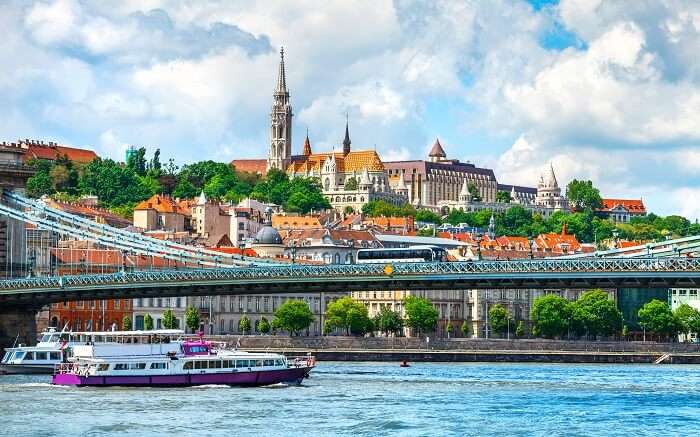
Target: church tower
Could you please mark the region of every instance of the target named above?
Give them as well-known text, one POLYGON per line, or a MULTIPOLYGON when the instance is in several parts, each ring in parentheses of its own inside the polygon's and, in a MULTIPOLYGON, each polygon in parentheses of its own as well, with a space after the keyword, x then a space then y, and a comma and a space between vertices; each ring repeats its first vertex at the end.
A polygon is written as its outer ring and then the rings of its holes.
POLYGON ((291 150, 292 144, 292 108, 290 102, 290 96, 286 86, 286 80, 284 60, 284 48, 279 51, 281 57, 279 67, 277 84, 273 96, 273 103, 271 111, 271 141, 267 164, 267 169, 278 169, 284 171, 290 163, 292 154, 291 150))

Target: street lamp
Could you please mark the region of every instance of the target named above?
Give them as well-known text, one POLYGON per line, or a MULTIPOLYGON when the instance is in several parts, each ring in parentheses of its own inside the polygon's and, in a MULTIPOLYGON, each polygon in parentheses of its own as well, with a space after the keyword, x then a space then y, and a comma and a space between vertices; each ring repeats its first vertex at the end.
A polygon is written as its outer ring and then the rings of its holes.
POLYGON ((297 248, 296 241, 291 241, 289 245, 291 254, 292 264, 295 264, 296 252, 297 248))
POLYGON ((531 236, 528 239, 528 245, 529 251, 528 256, 529 254, 529 259, 531 260, 534 258, 533 253, 533 246, 534 242, 531 236))
POLYGON ((480 243, 482 239, 482 238, 481 234, 476 234, 474 238, 474 240, 477 244, 477 260, 482 260, 482 256, 481 252, 480 243))
POLYGON ((646 245, 647 252, 647 256, 650 257, 651 257, 651 245, 652 244, 648 243, 646 245))

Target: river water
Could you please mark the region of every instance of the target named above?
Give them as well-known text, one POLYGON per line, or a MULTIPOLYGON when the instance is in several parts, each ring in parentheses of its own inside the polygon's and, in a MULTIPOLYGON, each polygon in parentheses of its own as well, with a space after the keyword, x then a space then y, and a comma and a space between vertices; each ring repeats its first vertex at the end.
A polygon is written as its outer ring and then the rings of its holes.
POLYGON ((443 364, 415 363, 409 368, 401 368, 395 363, 327 363, 320 364, 301 387, 235 388, 213 386, 169 389, 117 388, 73 388, 50 386, 48 376, 0 376, 0 436, 92 436, 211 435, 222 436, 255 435, 259 436, 382 435, 569 435, 697 435, 700 429, 700 366, 511 364, 443 364))

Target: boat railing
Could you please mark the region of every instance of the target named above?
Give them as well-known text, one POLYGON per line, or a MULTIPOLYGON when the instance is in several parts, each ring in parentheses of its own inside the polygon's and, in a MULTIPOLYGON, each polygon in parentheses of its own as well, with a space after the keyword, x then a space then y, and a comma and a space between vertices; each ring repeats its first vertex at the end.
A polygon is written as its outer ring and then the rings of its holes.
POLYGON ((79 367, 78 363, 60 363, 55 365, 54 372, 56 374, 76 374, 78 373, 79 367))
POLYGON ((302 367, 315 367, 315 357, 310 355, 305 355, 307 356, 303 356, 289 357, 287 358, 287 362, 289 367, 299 368, 302 367))

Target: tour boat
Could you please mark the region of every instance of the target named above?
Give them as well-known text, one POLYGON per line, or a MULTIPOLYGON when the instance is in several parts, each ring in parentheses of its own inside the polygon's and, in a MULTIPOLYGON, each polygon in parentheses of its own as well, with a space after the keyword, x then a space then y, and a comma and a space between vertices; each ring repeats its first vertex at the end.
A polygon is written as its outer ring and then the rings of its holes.
POLYGON ((16 347, 6 348, 5 353, 0 363, 0 373, 13 374, 35 373, 52 374, 56 365, 62 362, 66 348, 70 345, 70 334, 66 332, 57 332, 55 328, 49 328, 47 331, 43 332, 40 340, 36 346, 26 346, 21 344, 16 347))
POLYGON ((182 332, 164 331, 107 332, 95 333, 95 337, 103 338, 102 342, 89 341, 85 344, 73 346, 69 362, 57 365, 51 383, 58 385, 89 386, 190 386, 216 384, 236 386, 258 386, 282 383, 300 384, 316 364, 313 357, 288 358, 281 354, 269 353, 252 353, 225 348, 221 345, 203 340, 201 333, 199 339, 182 339, 182 332))

